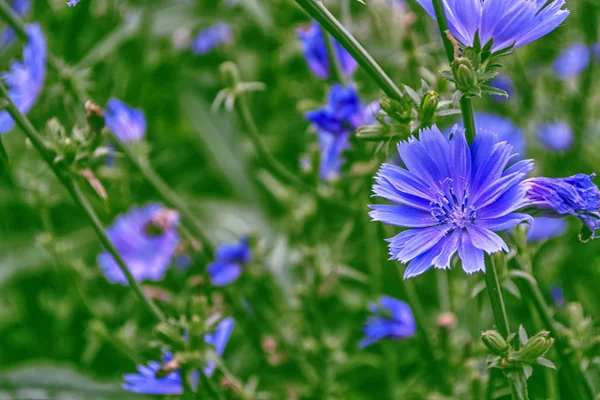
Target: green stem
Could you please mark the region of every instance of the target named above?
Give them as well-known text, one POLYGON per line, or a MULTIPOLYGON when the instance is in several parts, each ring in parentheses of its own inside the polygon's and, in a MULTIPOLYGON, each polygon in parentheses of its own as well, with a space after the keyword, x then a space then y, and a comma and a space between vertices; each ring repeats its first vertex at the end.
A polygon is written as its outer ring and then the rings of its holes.
POLYGON ((203 250, 208 259, 212 259, 214 255, 214 249, 203 228, 197 220, 186 204, 156 172, 148 162, 148 161, 140 158, 133 152, 130 146, 122 142, 115 134, 113 136, 119 149, 136 167, 144 177, 153 187, 165 202, 179 211, 183 217, 183 224, 188 227, 203 244, 203 250))
POLYGON ((507 338, 510 333, 510 329, 502 293, 498 276, 493 259, 492 257, 486 256, 488 262, 487 262, 485 275, 487 291, 488 291, 496 325, 499 331, 504 338, 507 338))
POLYGON ((333 82, 344 84, 345 80, 343 72, 338 58, 336 52, 333 39, 330 34, 324 32, 325 41, 329 63, 330 77, 333 82))
MULTIPOLYGON (((449 30, 447 21, 441 0, 432 0, 440 33, 441 34, 447 58, 451 67, 455 60, 454 54, 455 52, 454 46, 446 34, 449 30)), ((476 132, 471 99, 467 97, 463 96, 460 101, 461 112, 463 117, 463 122, 465 129, 465 134, 468 143, 472 142, 475 136, 476 132)))
POLYGON ((7 110, 11 116, 39 153, 42 158, 52 170, 59 180, 67 190, 76 204, 83 210, 97 235, 101 243, 113 257, 128 281, 129 285, 136 295, 154 316, 159 320, 164 320, 165 318, 163 314, 152 301, 144 293, 127 266, 105 232, 101 222, 87 199, 83 194, 77 184, 69 173, 59 165, 54 163, 54 153, 47 144, 41 137, 27 118, 21 114, 8 95, 3 85, 0 85, 0 95, 4 96, 9 104, 7 110))
POLYGON ((440 308, 442 312, 447 312, 451 311, 451 305, 449 289, 448 271, 440 270, 436 272, 437 277, 437 281, 438 295, 440 304, 440 308))
POLYGON ((400 101, 406 93, 403 86, 398 87, 363 47, 343 26, 329 11, 322 2, 315 0, 296 0, 296 3, 313 18, 319 22, 323 28, 333 36, 353 57, 365 71, 390 98, 400 101))

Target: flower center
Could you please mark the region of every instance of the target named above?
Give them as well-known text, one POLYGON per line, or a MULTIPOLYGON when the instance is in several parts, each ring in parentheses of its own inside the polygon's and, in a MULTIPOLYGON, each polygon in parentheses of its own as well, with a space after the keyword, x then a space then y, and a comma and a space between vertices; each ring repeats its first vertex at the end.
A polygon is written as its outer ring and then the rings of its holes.
POLYGON ((466 224, 474 221, 476 217, 476 211, 474 207, 469 204, 469 198, 467 188, 464 189, 462 196, 458 197, 455 193, 451 180, 447 180, 443 185, 442 191, 436 193, 436 199, 431 204, 432 209, 431 213, 437 220, 441 224, 452 224, 454 228, 464 228, 466 224))

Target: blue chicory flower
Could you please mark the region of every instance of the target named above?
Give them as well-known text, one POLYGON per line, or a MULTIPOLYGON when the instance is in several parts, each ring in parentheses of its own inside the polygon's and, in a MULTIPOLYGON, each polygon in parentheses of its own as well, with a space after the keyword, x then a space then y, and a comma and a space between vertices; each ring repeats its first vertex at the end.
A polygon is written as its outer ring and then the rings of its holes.
POLYGON ((354 86, 350 85, 346 87, 339 84, 334 84, 329 93, 326 106, 318 110, 310 111, 305 114, 306 118, 315 126, 321 151, 320 177, 325 180, 337 176, 343 163, 341 154, 350 147, 349 136, 357 129, 364 124, 372 122, 379 111, 379 103, 371 103, 365 107, 362 103, 354 86))
MULTIPOLYGON (((183 388, 181 375, 180 371, 175 371, 162 378, 157 378, 156 373, 161 369, 161 364, 155 361, 150 361, 147 366, 141 365, 137 367, 139 374, 127 374, 123 376, 124 380, 123 389, 135 393, 155 395, 178 395, 183 393, 183 388)), ((230 337, 235 324, 233 318, 229 317, 222 320, 217 327, 214 334, 205 334, 205 342, 213 346, 217 354, 221 356, 230 337)), ((214 362, 208 361, 206 367, 202 370, 206 376, 212 376, 215 367, 214 362)), ((165 351, 163 354, 163 364, 172 360, 172 354, 165 351)), ((196 372, 194 378, 197 382, 198 377, 196 372)))
POLYGON ((560 79, 566 79, 576 77, 584 71, 590 63, 591 59, 591 52, 587 45, 581 42, 578 42, 573 44, 563 51, 553 63, 553 71, 560 79))
POLYGON ((128 105, 117 99, 111 98, 108 102, 104 113, 105 117, 105 123, 108 128, 120 141, 125 143, 139 141, 143 139, 146 133, 146 120, 144 114, 141 110, 130 108, 128 105))
MULTIPOLYGON (((511 120, 492 113, 482 112, 475 112, 474 115, 475 124, 479 131, 484 131, 491 132, 497 135, 499 141, 505 141, 513 147, 513 151, 515 154, 514 159, 523 159, 527 149, 527 144, 524 132, 514 124, 511 120)), ((446 136, 450 135, 450 130, 445 132, 446 136)), ((462 121, 460 121, 458 125, 462 126, 462 121)))
MULTIPOLYGON (((305 29, 298 29, 297 33, 302 45, 304 55, 310 70, 319 77, 325 79, 330 76, 330 68, 328 54, 324 35, 321 26, 314 20, 311 25, 305 29)), ((342 72, 346 76, 350 76, 356 71, 358 64, 347 51, 343 48, 339 42, 332 38, 335 53, 342 72)))
MULTIPOLYGON (((158 204, 149 204, 142 208, 133 207, 126 215, 119 216, 114 223, 107 231, 108 237, 117 250, 134 277, 137 281, 150 280, 157 281, 162 279, 175 254, 179 241, 179 236, 176 229, 179 223, 179 217, 176 212, 165 208, 158 204)), ((128 284, 127 280, 112 255, 105 251, 98 256, 98 263, 104 272, 108 280, 113 283, 128 284)))
POLYGON ((514 96, 515 92, 514 84, 511 78, 504 75, 502 75, 495 78, 490 82, 490 86, 504 91, 508 94, 509 98, 499 95, 491 95, 492 99, 499 102, 503 102, 508 100, 514 96))
POLYGON ((539 125, 537 131, 537 135, 541 143, 547 148, 554 151, 563 151, 567 150, 572 146, 574 139, 573 133, 569 124, 564 121, 558 121, 560 122, 548 123, 539 125))
POLYGON ((527 234, 526 238, 528 242, 542 242, 561 235, 567 230, 567 222, 562 218, 535 217, 531 222, 527 234))
MULTIPOLYGON (((546 35, 558 27, 569 15, 569 10, 561 9, 566 0, 551 0, 549 5, 547 0, 442 0, 446 16, 451 34, 464 45, 472 48, 477 33, 483 46, 493 40, 491 49, 493 52, 505 49, 512 46, 519 47, 534 41, 546 35)), ((432 0, 417 0, 420 5, 435 19, 435 13, 432 0)))
POLYGON ((419 139, 412 137, 398 144, 398 150, 406 169, 388 164, 382 165, 376 177, 376 183, 373 187, 374 195, 390 200, 395 205, 370 205, 372 210, 369 214, 373 220, 408 229, 389 239, 390 258, 408 264, 404 275, 405 279, 419 275, 432 268, 448 269, 453 256, 457 251, 464 271, 469 274, 485 270, 484 252, 489 254, 501 251, 508 251, 508 246, 495 232, 507 230, 531 218, 528 214, 514 212, 526 203, 526 188, 521 182, 534 166, 531 160, 520 161, 505 169, 512 157, 512 146, 505 142, 501 142, 495 134, 483 129, 476 136, 470 147, 466 141, 463 129, 456 125, 449 140, 436 128, 421 130, 419 139))
POLYGON ((243 266, 251 261, 252 256, 248 236, 244 235, 241 239, 239 243, 231 244, 221 244, 216 250, 215 261, 207 266, 207 270, 212 284, 216 286, 223 286, 232 283, 241 275, 243 266))
POLYGON ((231 42, 232 38, 232 33, 231 28, 227 23, 219 22, 206 29, 199 32, 192 43, 192 49, 194 53, 202 55, 203 54, 207 54, 220 45, 231 42))
POLYGON ((360 342, 359 347, 363 348, 385 338, 397 339, 402 338, 408 338, 412 336, 416 333, 416 323, 410 306, 406 303, 397 299, 387 296, 381 296, 378 300, 378 304, 370 304, 369 311, 375 315, 368 318, 363 328, 366 337, 360 342))
POLYGON ((67 3, 68 6, 71 7, 72 7, 79 3, 82 0, 69 0, 67 3))
MULTIPOLYGON (((12 3, 12 8, 17 15, 22 17, 26 15, 29 11, 31 7, 31 0, 14 0, 12 3)), ((16 37, 15 33, 13 29, 9 27, 7 27, 0 36, 0 49, 1 49, 13 43, 16 37)))
POLYGON ((527 179, 524 183, 527 188, 527 205, 541 210, 548 216, 560 216, 571 215, 576 217, 586 224, 592 234, 593 239, 597 237, 595 233, 600 227, 600 190, 592 180, 596 175, 577 174, 573 176, 565 178, 553 178, 539 177, 527 179))
MULTIPOLYGON (((42 90, 44 82, 46 71, 47 47, 46 40, 39 25, 35 24, 25 25, 25 30, 28 34, 29 40, 28 44, 25 46, 23 54, 23 62, 12 61, 10 71, 1 75, 8 88, 8 93, 11 99, 22 114, 26 114, 33 106, 42 90)), ((14 126, 14 122, 6 110, 0 113, 0 134, 8 132, 14 126)))
POLYGON ((562 308, 565 304, 564 293, 561 287, 559 286, 552 286, 551 289, 551 296, 555 304, 558 308, 562 308))

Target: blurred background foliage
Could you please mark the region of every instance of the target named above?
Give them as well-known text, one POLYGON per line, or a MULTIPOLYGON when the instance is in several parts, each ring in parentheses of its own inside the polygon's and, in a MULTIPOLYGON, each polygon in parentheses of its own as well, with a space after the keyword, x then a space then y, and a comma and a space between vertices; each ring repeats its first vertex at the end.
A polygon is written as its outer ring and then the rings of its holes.
MULTIPOLYGON (((243 233, 252 232, 257 240, 257 255, 240 281, 220 292, 193 281, 206 267, 200 259, 184 269, 173 266, 163 281, 147 285, 166 297, 175 316, 191 295, 208 294, 213 305, 233 296, 247 299, 254 309, 263 310, 270 326, 239 323, 224 356, 231 370, 243 381, 259 377, 259 391, 272 393, 271 398, 427 398, 441 371, 466 395, 472 378, 485 373, 478 333, 493 326, 486 295, 477 294, 483 275, 467 276, 456 267, 448 273, 450 305, 438 293, 440 274, 433 271, 409 283, 420 297, 427 315, 427 329, 439 339, 448 333, 438 326, 439 313, 452 309, 459 323, 451 331, 450 352, 434 365, 422 356, 419 337, 357 349, 367 304, 383 293, 406 299, 397 263, 387 262, 383 238, 395 234, 367 221, 367 207, 373 176, 379 164, 393 155, 394 147, 355 140, 340 180, 320 184, 314 167, 300 170, 301 157, 314 158, 316 141, 302 113, 323 104, 329 85, 309 73, 295 30, 311 21, 291 0, 187 1, 181 0, 140 1, 82 0, 75 8, 66 7, 64 0, 35 0, 26 21, 39 21, 48 39, 50 50, 66 68, 49 70, 42 96, 28 116, 39 130, 54 116, 66 127, 85 124, 84 100, 90 99, 103 106, 111 96, 145 111, 151 160, 160 175, 188 202, 215 244, 235 240, 243 233), (224 85, 217 67, 226 60, 238 64, 243 80, 263 82, 266 90, 248 94, 251 110, 265 144, 281 163, 313 180, 321 192, 335 196, 340 206, 318 202, 310 195, 276 181, 256 155, 235 115, 223 109, 211 112, 211 103, 224 85), (193 54, 189 44, 198 31, 220 21, 229 23, 233 31, 232 42, 204 55, 193 54), (303 358, 299 361, 281 349, 280 359, 264 357, 264 339, 277 330, 296 344, 303 358), (302 364, 310 365, 318 379, 303 378, 302 364), (358 213, 348 213, 342 206, 358 208, 358 213)), ((0 398, 53 398, 134 398, 119 389, 120 377, 148 359, 159 359, 160 350, 152 346, 152 322, 125 287, 108 283, 95 263, 101 248, 86 220, 16 129, 2 137, 11 159, 18 187, 5 180, 0 185, 0 398)), ((600 145, 598 61, 573 79, 559 80, 552 71, 552 62, 570 43, 597 38, 598 19, 590 20, 589 8, 599 6, 585 1, 569 1, 572 16, 552 34, 506 57, 503 72, 515 81, 515 94, 509 100, 475 99, 475 110, 495 113, 511 119, 527 135, 527 156, 536 159, 535 175, 558 176, 595 172, 600 164, 600 145), (537 124, 557 119, 569 121, 576 135, 575 146, 563 153, 551 152, 536 139, 537 124)), ((449 100, 450 87, 438 74, 445 62, 435 26, 414 1, 368 0, 366 5, 348 0, 325 2, 395 81, 418 87, 423 79, 449 100)), ((600 242, 580 243, 578 221, 570 221, 567 233, 535 248, 534 271, 550 302, 550 286, 562 287, 567 302, 579 302, 582 308, 559 307, 558 317, 564 324, 583 324, 589 338, 596 325, 585 326, 584 315, 597 319, 600 308, 600 242)), ((161 200, 128 162, 118 156, 113 165, 99 165, 96 172, 109 194, 106 201, 96 198, 93 204, 107 225, 132 206, 161 200)), ((530 310, 521 303, 519 288, 507 282, 507 303, 512 324, 523 323, 532 333, 538 328, 530 310)), ((355 77, 363 101, 379 100, 381 92, 360 69, 355 77)), ((0 51, 0 69, 6 71, 11 59, 20 57, 22 46, 18 44, 0 51)), ((545 398, 545 375, 539 372, 530 380, 532 398, 545 398)), ((457 121, 451 117, 438 121, 447 128, 457 121)))

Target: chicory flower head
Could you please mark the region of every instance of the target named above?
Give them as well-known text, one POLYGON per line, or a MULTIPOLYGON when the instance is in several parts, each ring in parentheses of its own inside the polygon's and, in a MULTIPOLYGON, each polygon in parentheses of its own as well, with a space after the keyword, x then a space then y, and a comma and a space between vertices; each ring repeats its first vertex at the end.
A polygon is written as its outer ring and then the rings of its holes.
MULTIPOLYGON (((25 25, 25 30, 28 34, 29 40, 28 44, 25 46, 23 54, 23 62, 12 61, 10 71, 1 75, 8 88, 8 93, 11 99, 22 114, 26 114, 34 105, 43 87, 46 71, 47 47, 46 40, 39 25, 35 24, 25 25)), ((0 113, 0 134, 7 132, 14 126, 14 122, 6 110, 0 113)))
POLYGON ((490 82, 490 86, 504 91, 508 94, 508 98, 504 96, 498 95, 491 95, 492 99, 499 102, 503 102, 508 100, 512 98, 515 94, 515 90, 513 82, 511 78, 504 75, 502 75, 495 78, 490 82))
MULTIPOLYGON (((179 223, 179 217, 177 213, 158 204, 150 204, 142 208, 132 208, 128 214, 118 217, 114 223, 107 231, 108 237, 117 250, 134 277, 137 281, 150 280, 157 281, 163 278, 165 273, 175 254, 179 241, 179 235, 176 229, 179 223)), ((104 272, 108 280, 113 283, 128 284, 126 278, 112 256, 106 251, 98 256, 98 263, 104 272)))
POLYGON ((144 114, 141 110, 130 108, 128 105, 117 99, 111 98, 108 102, 104 113, 106 125, 120 141, 125 143, 138 141, 143 139, 146 133, 146 122, 144 114))
POLYGON ((364 106, 361 101, 356 90, 352 85, 345 87, 339 84, 334 84, 329 92, 327 104, 321 109, 305 113, 306 118, 315 126, 321 151, 320 177, 325 180, 338 175, 343 162, 341 154, 350 147, 349 136, 357 129, 364 124, 372 122, 379 111, 379 105, 375 103, 364 106))
MULTIPOLYGON (((29 11, 31 7, 31 0, 14 0, 12 3, 12 8, 17 15, 22 17, 26 15, 29 11)), ((9 27, 7 27, 0 36, 0 50, 4 47, 8 46, 14 41, 16 37, 15 33, 13 29, 9 27)))
POLYGON ((590 63, 591 59, 591 52, 587 45, 581 42, 578 42, 573 44, 563 51, 553 63, 553 70, 557 77, 564 79, 576 77, 584 71, 590 63))
POLYGON ((500 141, 494 133, 484 130, 477 134, 471 146, 466 141, 463 128, 456 126, 449 140, 435 127, 421 131, 419 140, 413 137, 398 144, 398 150, 406 169, 384 163, 378 172, 373 190, 375 195, 393 201, 395 205, 370 205, 372 220, 402 227, 407 229, 388 240, 391 259, 409 263, 404 275, 405 279, 419 275, 432 268, 448 269, 453 256, 457 251, 465 272, 469 274, 479 271, 485 271, 484 254, 508 250, 506 243, 494 232, 507 230, 531 218, 526 214, 514 212, 526 203, 526 187, 521 183, 534 166, 531 160, 518 161, 506 169, 513 155, 512 145, 500 141))
POLYGON ((540 209, 548 216, 560 216, 571 215, 576 217, 583 221, 589 229, 593 238, 597 238, 595 231, 600 229, 600 190, 597 185, 593 182, 594 175, 577 174, 573 176, 565 178, 552 178, 540 177, 527 179, 524 184, 527 188, 527 205, 540 209))
POLYGON ((416 331, 416 323, 410 306, 406 303, 397 299, 387 296, 381 296, 376 304, 369 305, 369 311, 374 314, 368 318, 363 328, 366 337, 360 342, 359 347, 363 348, 385 338, 399 339, 400 338, 408 338, 414 335, 416 331))
POLYGON ((231 42, 232 38, 232 33, 231 28, 227 23, 219 22, 206 29, 199 32, 192 43, 192 49, 194 53, 202 55, 208 53, 220 45, 231 42))
POLYGON ((572 146, 574 139, 573 133, 569 124, 564 121, 558 121, 560 122, 548 123, 539 125, 537 131, 537 135, 541 143, 547 148, 554 151, 563 151, 567 150, 572 146))
MULTIPOLYGON (((331 72, 330 70, 329 59, 325 39, 322 29, 318 22, 312 20, 312 24, 307 28, 297 30, 298 37, 301 41, 304 54, 306 60, 309 68, 314 74, 321 78, 325 79, 329 77, 331 72)), ((342 72, 346 76, 350 76, 356 71, 358 64, 347 51, 343 48, 339 42, 332 38, 332 43, 336 57, 342 72)))
POLYGON ((526 238, 528 242, 542 242, 561 235, 567 230, 567 224, 564 218, 535 217, 531 222, 526 238))
MULTIPOLYGON (((127 374, 123 376, 124 380, 123 389, 135 393, 155 395, 178 395, 183 393, 183 388, 181 375, 180 371, 174 371, 162 378, 157 378, 156 375, 161 368, 161 364, 155 361, 150 361, 147 366, 141 365, 137 367, 139 374, 127 374)), ((217 327, 214 333, 205 335, 205 342, 213 346, 217 354, 221 356, 230 337, 235 324, 233 318, 229 317, 222 320, 217 327)), ((203 371, 206 376, 213 376, 215 365, 213 361, 208 361, 203 371)), ((163 354, 163 364, 172 360, 172 354, 165 351, 163 354)), ((194 380, 198 381, 198 376, 196 371, 194 380)))
MULTIPOLYGON (((442 0, 445 13, 451 34, 465 46, 473 47, 477 33, 482 47, 492 40, 491 52, 505 49, 512 46, 519 47, 541 38, 555 29, 569 16, 569 10, 561 9, 566 0, 553 0, 546 6, 547 0, 442 0)), ((417 0, 422 7, 435 19, 435 13, 432 0, 417 0)))
POLYGON ((212 284, 216 286, 223 286, 233 282, 240 276, 244 265, 251 261, 252 256, 248 236, 244 235, 241 239, 239 243, 227 244, 220 245, 216 250, 216 260, 207 266, 207 270, 212 284))

